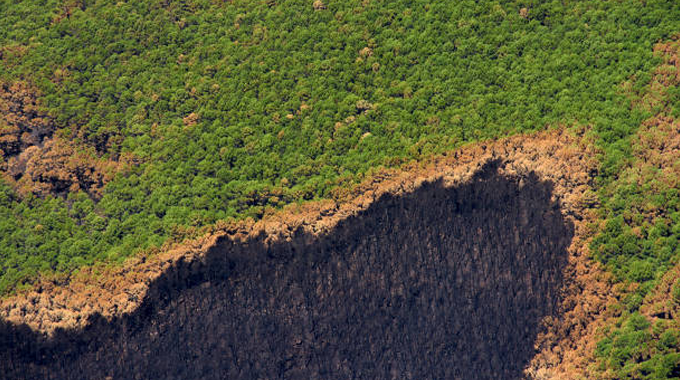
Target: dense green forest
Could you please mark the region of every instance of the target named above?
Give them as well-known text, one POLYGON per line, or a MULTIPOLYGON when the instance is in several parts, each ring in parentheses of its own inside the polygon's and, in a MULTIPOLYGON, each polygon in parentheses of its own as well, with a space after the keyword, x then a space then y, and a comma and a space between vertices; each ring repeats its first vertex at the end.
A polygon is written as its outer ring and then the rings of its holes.
POLYGON ((671 119, 680 115, 679 90, 670 87, 664 103, 655 107, 636 107, 662 59, 652 48, 680 33, 680 1, 516 0, 512 1, 336 0, 183 0, 16 0, 0 2, 0 89, 8 105, 0 122, 0 164, 6 173, 0 184, 0 293, 5 294, 32 281, 40 272, 68 272, 96 261, 117 262, 141 250, 159 246, 171 239, 179 240, 217 221, 262 216, 267 209, 293 202, 330 197, 336 187, 355 183, 374 168, 393 166, 449 150, 467 142, 560 126, 586 127, 595 137, 602 153, 598 181, 600 212, 607 224, 592 244, 594 255, 621 280, 642 284, 624 302, 626 316, 598 349, 604 368, 623 378, 664 378, 678 361, 678 335, 657 326, 654 334, 636 311, 662 273, 677 260, 680 235, 680 195, 675 184, 641 186, 626 172, 636 165, 636 135, 645 121, 662 110, 671 119), (637 345, 664 340, 649 363, 639 360, 637 345), (68 175, 31 161, 31 154, 60 163, 78 174, 68 175))

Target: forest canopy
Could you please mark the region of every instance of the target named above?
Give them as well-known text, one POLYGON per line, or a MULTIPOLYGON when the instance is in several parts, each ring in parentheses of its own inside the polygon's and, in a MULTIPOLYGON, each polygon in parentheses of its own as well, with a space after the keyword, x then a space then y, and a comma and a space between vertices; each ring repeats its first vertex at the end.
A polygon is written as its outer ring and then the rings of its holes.
POLYGON ((676 1, 515 0, 511 1, 336 0, 183 0, 26 0, 0 2, 0 253, 0 294, 6 294, 47 272, 66 273, 95 262, 114 262, 223 220, 262 216, 266 210, 294 202, 332 197, 333 189, 357 183, 370 171, 441 153, 473 141, 562 126, 587 128, 593 135, 601 152, 597 195, 605 225, 593 244, 594 255, 621 280, 643 284, 626 304, 632 314, 658 277, 678 255, 680 196, 671 182, 651 188, 638 187, 628 172, 642 143, 635 138, 648 119, 662 108, 669 118, 680 114, 676 85, 669 86, 664 103, 649 107, 636 106, 655 76, 655 70, 665 59, 653 49, 658 43, 672 40, 680 31, 680 3, 676 1), (660 211, 651 219, 642 204, 651 199, 660 211))

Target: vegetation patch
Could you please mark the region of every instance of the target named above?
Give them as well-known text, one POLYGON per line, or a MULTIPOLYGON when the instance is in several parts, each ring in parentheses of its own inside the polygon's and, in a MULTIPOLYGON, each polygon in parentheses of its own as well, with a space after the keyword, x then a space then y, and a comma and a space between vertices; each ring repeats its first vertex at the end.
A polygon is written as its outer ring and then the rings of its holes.
POLYGON ((645 118, 644 112, 629 107, 618 85, 634 76, 641 87, 659 60, 652 55, 653 45, 677 32, 680 10, 676 1, 627 2, 559 1, 472 1, 433 3, 426 1, 288 1, 284 3, 249 1, 222 3, 195 0, 184 2, 86 0, 75 1, 44 0, 0 4, 0 44, 3 48, 0 78, 11 84, 29 77, 41 94, 40 100, 53 119, 54 128, 78 146, 89 145, 99 157, 115 161, 126 155, 140 162, 124 174, 102 181, 108 171, 90 167, 78 171, 91 174, 101 199, 94 203, 77 193, 93 186, 70 178, 56 187, 72 190, 69 195, 26 197, 4 184, 0 215, 13 223, 0 223, 3 251, 0 292, 5 292, 47 270, 68 271, 96 260, 119 260, 141 249, 157 246, 186 230, 233 218, 260 217, 270 208, 297 201, 329 197, 332 189, 356 183, 374 167, 392 166, 452 149, 466 142, 559 125, 589 125, 615 153, 607 155, 602 168, 609 179, 621 168, 627 140, 645 118), (85 217, 75 210, 93 210, 85 217))
MULTIPOLYGON (((680 41, 674 39, 668 42, 656 44, 654 51, 664 61, 654 72, 651 81, 645 91, 635 95, 634 105, 652 114, 631 139, 631 156, 612 182, 601 189, 603 204, 602 210, 603 228, 592 244, 594 257, 604 263, 627 288, 620 310, 621 316, 614 325, 606 328, 604 332, 605 338, 599 342, 596 354, 601 360, 598 370, 603 371, 603 378, 620 379, 666 379, 680 376, 680 345, 677 339, 680 323, 680 315, 677 310, 655 316, 640 314, 640 307, 658 308, 661 302, 653 299, 672 297, 672 287, 659 287, 660 278, 678 261, 680 232, 680 123, 676 120, 679 108, 677 93, 680 82, 680 41)), ((627 91, 633 86, 628 82, 623 86, 627 91)))

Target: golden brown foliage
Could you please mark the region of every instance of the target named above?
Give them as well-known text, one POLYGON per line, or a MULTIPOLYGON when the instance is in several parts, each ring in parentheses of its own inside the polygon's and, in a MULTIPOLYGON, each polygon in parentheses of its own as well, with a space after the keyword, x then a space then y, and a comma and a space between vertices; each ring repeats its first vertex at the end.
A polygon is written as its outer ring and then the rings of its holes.
POLYGON ((0 157, 5 159, 18 154, 27 147, 40 144, 45 137, 52 134, 54 127, 46 113, 41 110, 37 100, 37 91, 26 83, 17 81, 11 84, 5 83, 0 83, 0 157))
POLYGON ((320 10, 324 10, 326 9, 326 5, 320 0, 315 0, 313 3, 313 8, 318 11, 320 10))
POLYGON ((632 96, 633 101, 633 105, 648 110, 654 110, 660 107, 666 110, 669 97, 667 92, 669 87, 680 84, 680 36, 676 36, 673 40, 666 42, 656 44, 654 48, 654 54, 658 57, 662 58, 663 63, 654 70, 652 79, 649 85, 636 94, 632 88, 637 78, 632 78, 630 81, 624 82, 622 86, 625 92, 632 96))
POLYGON ((200 116, 196 113, 193 112, 183 118, 183 122, 185 126, 192 126, 196 124, 200 119, 200 116))
POLYGON ((0 171, 5 181, 10 184, 22 195, 32 193, 39 196, 54 195, 64 195, 68 192, 84 191, 96 198, 100 197, 104 185, 121 169, 127 165, 126 160, 111 161, 100 157, 93 147, 52 136, 56 129, 49 115, 41 109, 38 99, 39 95, 33 87, 24 82, 18 81, 10 84, 0 82, 0 171))
POLYGON ((58 138, 53 138, 46 141, 42 147, 32 146, 24 150, 20 155, 9 160, 8 167, 9 181, 14 184, 20 194, 32 193, 41 196, 52 194, 58 195, 70 192, 84 191, 96 198, 100 197, 104 186, 124 164, 97 157, 94 148, 82 145, 77 146, 71 142, 58 138))

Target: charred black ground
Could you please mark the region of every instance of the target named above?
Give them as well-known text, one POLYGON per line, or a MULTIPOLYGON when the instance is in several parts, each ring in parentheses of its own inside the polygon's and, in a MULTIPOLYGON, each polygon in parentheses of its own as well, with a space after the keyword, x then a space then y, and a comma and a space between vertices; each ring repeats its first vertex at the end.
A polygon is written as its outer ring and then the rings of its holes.
POLYGON ((434 378, 487 379, 516 379, 534 354, 533 344, 543 317, 555 313, 573 227, 562 215, 557 204, 551 201, 552 185, 531 174, 523 177, 501 177, 494 162, 463 186, 449 188, 438 182, 425 185, 406 196, 384 196, 359 215, 343 221, 328 234, 317 238, 301 231, 289 242, 266 245, 261 237, 241 245, 224 240, 208 252, 203 262, 180 263, 154 283, 138 312, 109 321, 96 317, 85 331, 60 331, 48 341, 24 326, 0 325, 0 371, 6 378, 67 379, 94 378, 214 378, 247 379, 255 378, 412 379, 434 378))

